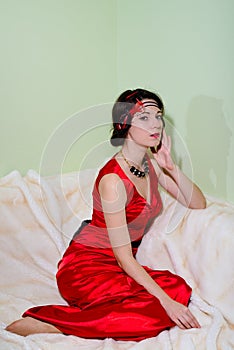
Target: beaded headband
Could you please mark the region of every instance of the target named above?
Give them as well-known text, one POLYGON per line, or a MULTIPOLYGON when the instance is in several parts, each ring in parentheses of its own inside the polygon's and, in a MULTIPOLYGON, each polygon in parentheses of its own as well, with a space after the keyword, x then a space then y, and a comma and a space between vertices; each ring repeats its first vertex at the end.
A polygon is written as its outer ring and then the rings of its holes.
MULTIPOLYGON (((125 113, 121 116, 120 117, 120 123, 118 123, 117 122, 116 127, 118 130, 125 129, 129 115, 131 118, 135 115, 134 114, 142 111, 143 107, 147 107, 151 106, 158 107, 158 104, 154 101, 149 101, 143 102, 137 99, 136 99, 137 101, 127 114, 125 113)), ((126 97, 126 99, 128 99, 133 96, 136 92, 133 93, 126 97)))

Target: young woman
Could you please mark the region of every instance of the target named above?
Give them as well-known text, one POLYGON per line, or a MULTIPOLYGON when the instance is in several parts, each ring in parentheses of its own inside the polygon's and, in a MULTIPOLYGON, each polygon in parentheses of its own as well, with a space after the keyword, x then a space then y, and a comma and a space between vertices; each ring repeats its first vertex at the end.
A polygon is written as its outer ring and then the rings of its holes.
POLYGON ((147 232, 154 220, 163 210, 162 203, 158 190, 158 183, 182 204, 190 208, 201 209, 207 207, 204 196, 198 187, 182 173, 173 161, 170 154, 171 142, 164 129, 164 107, 160 98, 152 92, 141 89, 124 91, 113 106, 113 130, 111 142, 114 146, 122 146, 120 151, 108 161, 98 174, 93 191, 93 212, 91 221, 83 223, 71 242, 58 266, 57 279, 59 290, 68 305, 50 305, 34 307, 25 312, 22 319, 16 321, 7 327, 8 331, 23 335, 46 332, 68 334, 86 338, 113 338, 117 340, 132 340, 139 341, 146 338, 155 336, 160 332, 176 325, 182 329, 199 328, 199 323, 188 308, 191 292, 191 288, 182 278, 167 271, 155 271, 138 263, 135 256, 143 235, 147 232))

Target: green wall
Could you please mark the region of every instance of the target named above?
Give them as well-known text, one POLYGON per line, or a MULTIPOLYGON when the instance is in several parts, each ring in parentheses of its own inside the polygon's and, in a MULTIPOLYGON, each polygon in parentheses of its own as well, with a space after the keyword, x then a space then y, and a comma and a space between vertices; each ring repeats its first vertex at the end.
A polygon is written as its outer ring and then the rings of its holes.
POLYGON ((179 163, 184 169, 186 173, 190 174, 206 193, 234 202, 234 118, 233 114, 234 106, 234 2, 230 0, 189 0, 161 1, 149 0, 141 1, 127 0, 118 0, 118 39, 117 43, 118 53, 118 86, 120 90, 130 87, 141 86, 158 91, 165 101, 169 122, 173 122, 172 135, 179 163))
MULTIPOLYGON (((6 1, 0 0, 0 40, 1 44, 0 67, 0 116, 1 120, 0 143, 0 174, 4 175, 16 168, 24 174, 31 168, 38 171, 46 145, 50 140, 56 128, 76 113, 86 108, 111 101, 115 98, 117 90, 116 57, 116 3, 108 0, 10 0, 6 1)), ((68 171, 75 170, 78 166, 85 148, 82 141, 78 153, 72 159, 73 163, 67 161, 63 170, 68 171)), ((58 149, 50 159, 46 173, 58 171, 58 153, 62 150, 58 149)), ((93 143, 96 137, 97 131, 88 142, 87 148, 93 143)), ((79 121, 81 128, 85 121, 82 115, 79 121)), ((64 141, 60 134, 60 142, 58 148, 64 141)))
POLYGON ((0 76, 0 116, 1 120, 0 143, 0 175, 5 175, 16 168, 24 174, 31 168, 46 174, 71 171, 81 168, 95 166, 116 151, 109 146, 110 112, 112 102, 123 89, 141 86, 159 92, 166 105, 168 131, 172 137, 175 157, 186 173, 194 179, 206 193, 234 202, 234 118, 232 114, 234 107, 234 64, 234 2, 230 0, 179 0, 173 1, 141 0, 14 0, 0 1, 0 37, 1 41, 0 76))

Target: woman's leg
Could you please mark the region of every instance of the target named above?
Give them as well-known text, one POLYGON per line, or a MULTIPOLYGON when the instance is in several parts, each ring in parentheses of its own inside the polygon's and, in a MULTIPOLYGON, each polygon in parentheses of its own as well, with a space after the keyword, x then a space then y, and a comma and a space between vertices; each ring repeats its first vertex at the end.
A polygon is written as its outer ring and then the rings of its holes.
POLYGON ((6 327, 7 332, 8 331, 22 336, 26 336, 31 334, 42 333, 61 333, 61 331, 56 328, 56 327, 52 325, 33 318, 31 317, 26 317, 15 321, 6 327))

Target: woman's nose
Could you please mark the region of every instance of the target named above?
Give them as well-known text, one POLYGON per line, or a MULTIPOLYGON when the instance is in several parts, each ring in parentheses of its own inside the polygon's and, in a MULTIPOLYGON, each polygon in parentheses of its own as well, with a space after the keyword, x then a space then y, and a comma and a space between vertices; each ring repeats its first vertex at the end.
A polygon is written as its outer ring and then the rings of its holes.
POLYGON ((155 118, 154 118, 152 122, 152 126, 158 129, 161 129, 162 125, 162 123, 161 119, 155 118))

